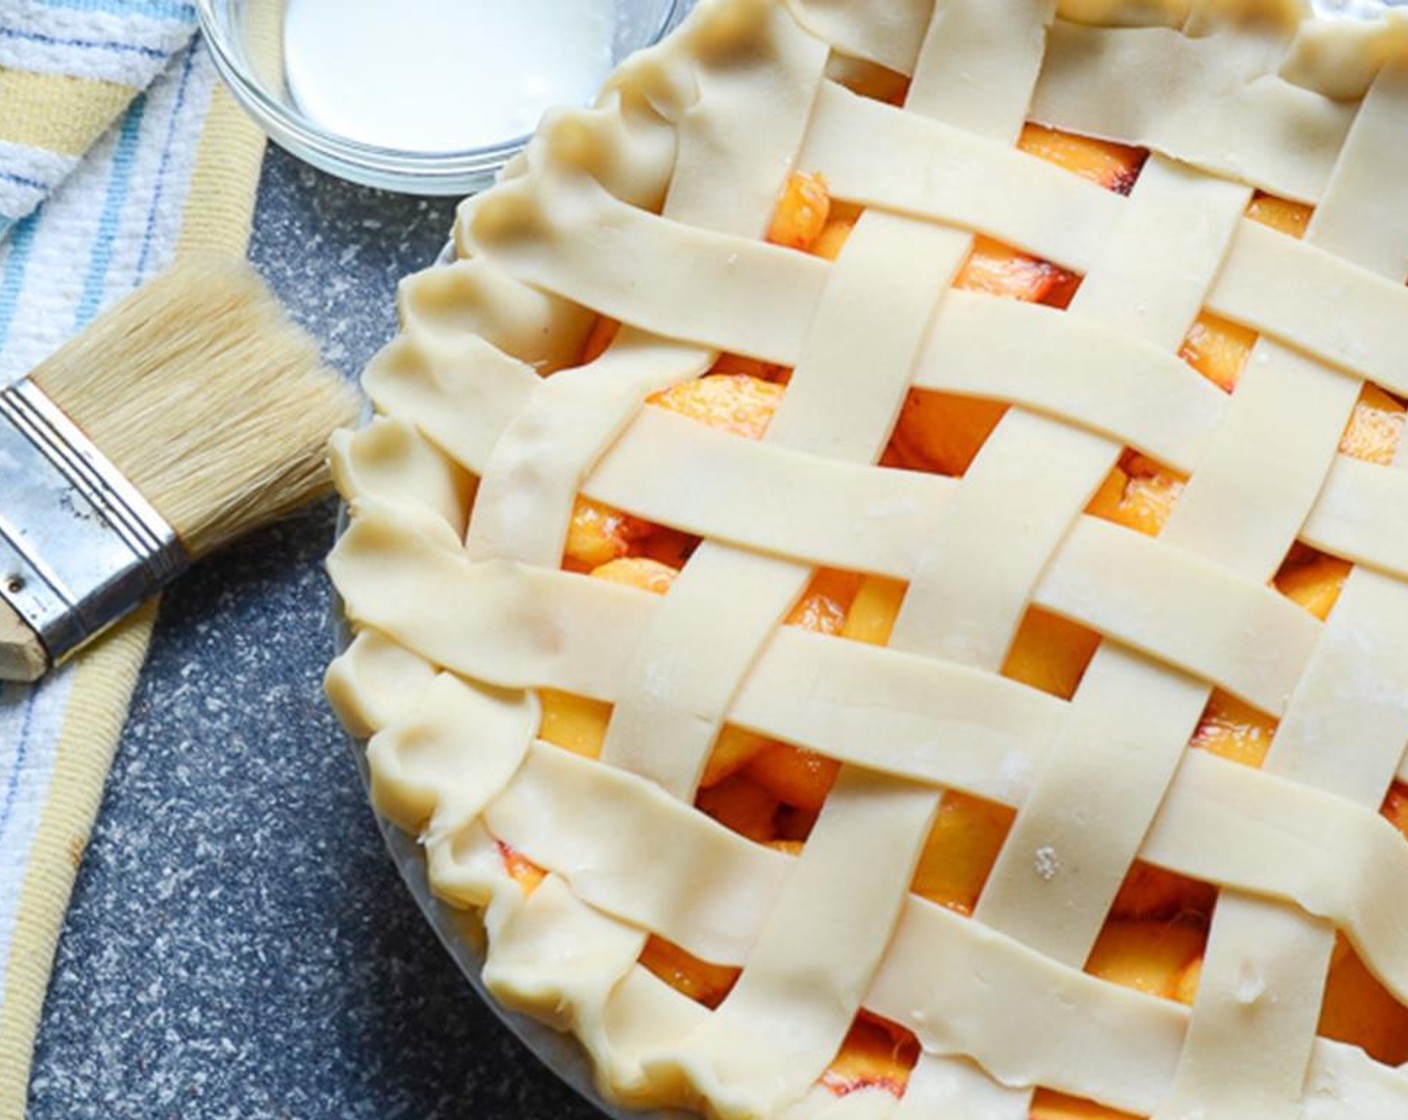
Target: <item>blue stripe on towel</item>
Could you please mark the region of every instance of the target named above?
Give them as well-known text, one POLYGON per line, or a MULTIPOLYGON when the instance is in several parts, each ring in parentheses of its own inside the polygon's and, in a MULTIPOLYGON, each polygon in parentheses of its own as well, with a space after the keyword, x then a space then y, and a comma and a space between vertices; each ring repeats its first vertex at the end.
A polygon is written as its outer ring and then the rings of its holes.
POLYGON ((137 269, 138 279, 145 279, 154 238, 156 224, 164 194, 176 132, 185 104, 196 55, 195 45, 186 49, 174 104, 171 110, 144 234, 137 269))
POLYGON ((38 215, 37 211, 13 225, 13 234, 8 243, 9 253, 0 276, 0 349, 4 348, 16 308, 33 248, 38 215))
POLYGON ((120 16, 141 16, 153 19, 164 19, 194 24, 197 17, 194 6, 181 0, 39 0, 45 7, 78 11, 95 12, 120 16))
POLYGON ((20 174, 0 169, 0 180, 11 183, 25 188, 43 192, 50 190, 51 184, 20 174))
POLYGON ((127 201, 140 133, 147 103, 145 95, 139 95, 132 103, 122 123, 106 198, 91 253, 89 267, 75 318, 75 330, 82 329, 94 318, 101 306, 106 286, 106 280, 123 207, 127 201))
POLYGON ((15 39, 46 45, 136 54, 158 60, 168 58, 168 52, 143 45, 106 40, 94 40, 52 36, 47 34, 10 27, 0 26, 0 37, 15 39))
POLYGON ((38 690, 31 687, 25 697, 19 741, 13 766, 7 779, 3 802, 0 802, 0 839, 4 839, 14 808, 20 776, 24 770, 24 764, 30 744, 34 711, 38 690))

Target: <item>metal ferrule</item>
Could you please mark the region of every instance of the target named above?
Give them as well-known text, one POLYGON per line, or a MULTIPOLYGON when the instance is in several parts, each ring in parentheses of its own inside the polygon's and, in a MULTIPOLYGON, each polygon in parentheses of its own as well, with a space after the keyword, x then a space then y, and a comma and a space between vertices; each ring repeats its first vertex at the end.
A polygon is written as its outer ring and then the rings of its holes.
POLYGON ((0 597, 35 631, 56 663, 127 613, 180 572, 189 560, 172 527, 70 419, 32 381, 24 380, 0 392, 0 597))

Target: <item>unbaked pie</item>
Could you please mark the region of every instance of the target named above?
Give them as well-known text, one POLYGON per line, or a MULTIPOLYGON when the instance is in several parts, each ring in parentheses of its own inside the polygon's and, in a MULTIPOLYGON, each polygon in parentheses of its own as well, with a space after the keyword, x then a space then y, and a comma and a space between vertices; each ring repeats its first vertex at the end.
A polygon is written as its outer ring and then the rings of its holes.
POLYGON ((461 207, 454 262, 407 280, 401 333, 365 373, 377 418, 335 443, 335 471, 352 519, 329 564, 357 637, 329 671, 329 695, 367 747, 377 809, 423 843, 432 889, 458 907, 482 908, 489 946, 484 979, 500 999, 578 1035, 609 1099, 738 1117, 1393 1118, 1408 1112, 1408 767, 1408 452, 1400 451, 1408 357, 1408 22, 1322 23, 1274 1, 706 0, 670 40, 625 64, 591 110, 554 113, 499 186, 461 207))

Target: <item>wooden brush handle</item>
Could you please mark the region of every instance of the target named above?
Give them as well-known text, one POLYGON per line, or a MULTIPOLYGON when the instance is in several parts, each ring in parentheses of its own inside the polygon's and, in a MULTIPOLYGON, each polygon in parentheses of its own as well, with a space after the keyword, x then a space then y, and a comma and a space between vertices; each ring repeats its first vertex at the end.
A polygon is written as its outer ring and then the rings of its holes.
POLYGON ((32 682, 41 678, 50 667, 50 657, 36 634, 7 603, 0 601, 0 680, 32 682))

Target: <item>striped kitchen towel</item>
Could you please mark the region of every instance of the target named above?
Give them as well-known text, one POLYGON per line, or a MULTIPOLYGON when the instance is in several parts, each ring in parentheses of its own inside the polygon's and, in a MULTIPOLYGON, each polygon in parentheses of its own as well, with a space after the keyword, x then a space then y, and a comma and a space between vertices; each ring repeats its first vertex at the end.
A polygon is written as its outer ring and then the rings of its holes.
MULTIPOLYGON (((264 141, 218 85, 207 50, 194 35, 195 9, 181 0, 0 0, 0 385, 20 377, 106 307, 158 271, 185 247, 244 252, 264 141)), ((94 646, 39 687, 0 686, 0 1118, 23 1116, 32 1048, 59 931, 150 633, 150 608, 94 646)))
POLYGON ((139 92, 147 88, 191 38, 195 23, 195 8, 182 0, 0 0, 0 235, 29 214, 71 174, 91 147, 122 115, 139 92))

